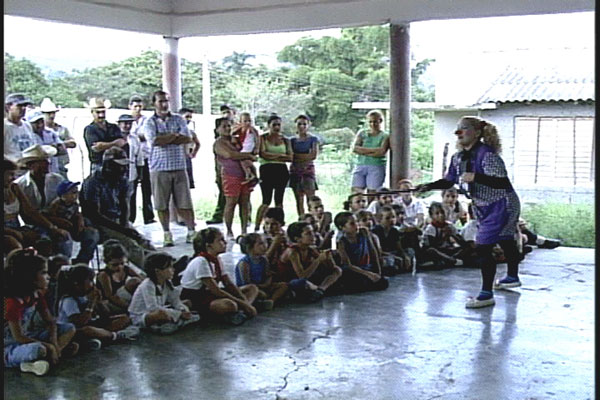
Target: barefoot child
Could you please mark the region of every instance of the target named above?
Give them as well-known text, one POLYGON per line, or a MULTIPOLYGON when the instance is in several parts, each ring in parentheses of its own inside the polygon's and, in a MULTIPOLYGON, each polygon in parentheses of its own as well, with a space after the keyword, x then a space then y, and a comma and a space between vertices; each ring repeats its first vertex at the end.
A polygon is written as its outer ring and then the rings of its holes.
POLYGON ((75 354, 79 347, 75 344, 69 344, 75 333, 75 326, 70 323, 57 323, 49 310, 44 298, 39 291, 47 290, 48 282, 46 260, 31 249, 15 250, 8 255, 4 272, 4 358, 5 368, 19 367, 24 372, 31 372, 39 376, 44 375, 50 370, 50 364, 56 365, 62 357, 75 354), (36 326, 35 314, 39 314, 45 326, 36 326))
POLYGON ((143 328, 147 328, 154 332, 165 334, 170 334, 191 323, 201 320, 198 314, 190 312, 188 307, 181 301, 178 290, 174 288, 171 281, 174 272, 173 259, 168 253, 158 252, 149 255, 144 262, 144 270, 147 274, 147 278, 143 280, 136 290, 129 306, 128 310, 134 325, 143 328))
POLYGON ((248 319, 256 316, 257 312, 252 304, 258 295, 258 288, 253 284, 244 285, 238 288, 231 280, 228 274, 225 274, 218 256, 226 251, 226 243, 220 230, 216 228, 207 228, 200 231, 193 242, 194 252, 194 257, 181 274, 182 298, 191 301, 192 309, 204 316, 214 315, 222 317, 228 322, 234 325, 239 325, 248 319))
POLYGON ((254 284, 259 288, 258 298, 255 303, 265 310, 270 308, 280 300, 286 293, 288 289, 288 285, 284 282, 273 282, 273 273, 265 256, 267 248, 266 242, 260 233, 250 233, 239 238, 239 243, 244 257, 239 260, 236 266, 236 283, 238 287, 242 287, 248 284, 254 284))

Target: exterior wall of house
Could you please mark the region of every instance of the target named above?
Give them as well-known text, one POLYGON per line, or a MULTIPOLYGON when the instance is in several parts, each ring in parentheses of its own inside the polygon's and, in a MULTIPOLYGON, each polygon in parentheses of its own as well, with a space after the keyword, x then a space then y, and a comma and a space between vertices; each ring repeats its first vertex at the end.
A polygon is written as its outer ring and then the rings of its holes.
MULTIPOLYGON (((475 115, 490 121, 498 127, 502 142, 502 156, 505 162, 511 182, 515 183, 515 155, 515 136, 514 123, 516 117, 595 117, 595 104, 577 104, 570 102, 562 103, 539 103, 525 104, 519 103, 501 104, 494 110, 466 111, 435 111, 434 138, 434 179, 440 179, 442 172, 443 151, 445 143, 449 143, 448 164, 452 154, 456 151, 454 133, 458 120, 464 115, 475 115)), ((524 186, 514 185, 523 203, 563 202, 568 203, 590 203, 594 201, 594 181, 587 184, 553 186, 547 185, 524 186)))

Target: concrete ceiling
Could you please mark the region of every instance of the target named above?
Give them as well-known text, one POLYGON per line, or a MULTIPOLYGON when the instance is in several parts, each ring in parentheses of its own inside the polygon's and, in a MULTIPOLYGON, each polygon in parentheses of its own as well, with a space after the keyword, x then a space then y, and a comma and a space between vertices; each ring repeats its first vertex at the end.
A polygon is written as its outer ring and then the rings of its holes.
POLYGON ((67 23, 126 30, 177 37, 293 31, 326 28, 381 24, 389 22, 402 23, 429 20, 560 13, 595 11, 595 2, 591 0, 285 0, 66 0, 4 0, 4 14, 67 23))

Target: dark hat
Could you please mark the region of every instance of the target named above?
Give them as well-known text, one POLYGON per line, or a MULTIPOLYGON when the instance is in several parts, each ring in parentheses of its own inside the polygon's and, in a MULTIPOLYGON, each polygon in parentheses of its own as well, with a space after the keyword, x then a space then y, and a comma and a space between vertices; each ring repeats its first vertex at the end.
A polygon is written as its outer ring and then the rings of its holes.
POLYGON ((118 117, 117 122, 131 122, 135 121, 135 118, 128 114, 123 114, 118 117))
POLYGON ((129 160, 124 150, 118 147, 114 146, 104 152, 103 157, 103 163, 109 161, 113 161, 121 165, 129 165, 129 160))
POLYGON ((18 93, 12 93, 14 94, 9 94, 5 99, 5 104, 15 104, 20 105, 33 104, 33 103, 30 98, 25 97, 25 95, 18 93))
POLYGON ((68 180, 62 180, 57 187, 57 196, 61 196, 69 192, 73 188, 80 184, 80 182, 72 182, 68 180))

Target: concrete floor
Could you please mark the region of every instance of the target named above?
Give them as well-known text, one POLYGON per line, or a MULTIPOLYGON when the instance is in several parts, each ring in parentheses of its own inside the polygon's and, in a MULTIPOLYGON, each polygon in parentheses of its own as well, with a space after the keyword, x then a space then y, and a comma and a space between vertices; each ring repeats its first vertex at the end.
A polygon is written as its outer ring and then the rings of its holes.
MULTIPOLYGON (((66 360, 44 377, 4 369, 4 396, 8 399, 373 399, 591 399, 594 395, 594 249, 559 248, 552 250, 535 249, 521 265, 522 288, 496 292, 496 306, 471 311, 464 308, 464 298, 478 292, 481 277, 478 270, 462 268, 392 277, 388 291, 325 298, 321 303, 310 305, 287 305, 262 314, 237 328, 207 322, 187 327, 171 336, 160 336, 144 333, 137 342, 111 346, 66 360)), ((168 251, 175 255, 191 253, 191 246, 184 243, 185 228, 173 228, 178 245, 168 251)), ((141 228, 159 246, 163 237, 158 224, 141 228)), ((230 264, 240 256, 237 244, 228 258, 230 264)), ((505 273, 505 266, 500 265, 498 275, 505 273)))

